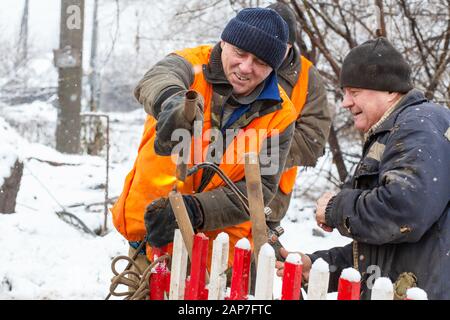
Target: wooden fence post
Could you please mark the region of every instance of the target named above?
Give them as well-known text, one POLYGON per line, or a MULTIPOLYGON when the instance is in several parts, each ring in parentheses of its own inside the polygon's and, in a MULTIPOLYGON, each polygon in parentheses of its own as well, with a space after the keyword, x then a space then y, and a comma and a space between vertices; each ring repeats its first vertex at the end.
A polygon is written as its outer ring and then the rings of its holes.
POLYGON ((260 300, 271 300, 273 296, 273 285, 276 259, 274 249, 270 244, 266 243, 260 249, 258 262, 257 267, 256 283, 255 292, 255 299, 260 300))
MULTIPOLYGON (((163 300, 167 299, 170 283, 170 272, 167 267, 166 261, 162 261, 157 263, 155 267, 151 270, 151 274, 149 280, 149 300, 163 300)), ((160 248, 153 248, 153 251, 155 259, 166 254, 167 247, 160 248)))
POLYGON ((229 243, 229 237, 227 233, 221 232, 216 238, 213 242, 213 246, 212 259, 210 280, 208 294, 208 300, 224 300, 226 291, 226 283, 227 279, 225 273, 228 267, 229 243))
POLYGON ((184 300, 185 285, 187 266, 188 255, 187 250, 182 237, 180 230, 176 228, 175 233, 173 251, 171 267, 171 280, 169 294, 169 300, 184 300))
POLYGON ((232 274, 231 283, 230 300, 245 300, 248 298, 249 280, 250 265, 251 255, 251 247, 250 243, 247 238, 242 238, 237 242, 235 246, 233 267, 232 274))
POLYGON ((208 295, 207 290, 205 286, 208 251, 209 238, 202 233, 199 233, 194 236, 194 242, 192 251, 191 270, 189 280, 187 280, 185 296, 185 300, 206 300, 208 295))
POLYGON ((299 300, 301 295, 302 266, 301 256, 296 253, 290 253, 287 257, 284 266, 284 271, 282 285, 282 291, 281 300, 299 300))
POLYGON ((329 265, 322 258, 318 258, 312 265, 311 270, 309 276, 308 287, 308 291, 307 300, 327 300, 327 295, 329 283, 329 265))
POLYGON ((356 269, 352 268, 347 268, 343 270, 341 275, 339 279, 337 300, 360 300, 360 285, 361 275, 356 269))

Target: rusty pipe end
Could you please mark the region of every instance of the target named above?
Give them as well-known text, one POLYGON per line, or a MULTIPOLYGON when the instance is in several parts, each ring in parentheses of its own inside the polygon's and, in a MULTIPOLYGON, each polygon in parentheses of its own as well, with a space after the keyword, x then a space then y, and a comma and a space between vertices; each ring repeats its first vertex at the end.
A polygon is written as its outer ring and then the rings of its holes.
POLYGON ((190 90, 186 92, 185 97, 185 103, 184 110, 186 119, 191 123, 195 120, 196 112, 196 106, 197 102, 199 99, 199 93, 194 90, 190 90))

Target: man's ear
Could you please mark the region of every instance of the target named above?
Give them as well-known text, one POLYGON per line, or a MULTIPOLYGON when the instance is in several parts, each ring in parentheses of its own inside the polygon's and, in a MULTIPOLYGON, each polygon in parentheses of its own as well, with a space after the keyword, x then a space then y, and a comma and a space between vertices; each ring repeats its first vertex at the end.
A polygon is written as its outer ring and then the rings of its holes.
POLYGON ((388 92, 388 100, 389 102, 393 102, 398 99, 401 95, 399 92, 388 92))
POLYGON ((223 51, 223 48, 225 44, 225 43, 222 39, 220 42, 220 46, 223 51))

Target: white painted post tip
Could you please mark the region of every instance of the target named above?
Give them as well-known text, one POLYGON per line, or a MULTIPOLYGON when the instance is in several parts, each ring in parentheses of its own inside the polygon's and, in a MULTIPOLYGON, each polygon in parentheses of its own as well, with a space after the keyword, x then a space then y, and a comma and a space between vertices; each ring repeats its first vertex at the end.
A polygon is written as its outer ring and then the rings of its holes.
POLYGON ((359 272, 356 269, 352 268, 347 268, 343 270, 341 274, 341 278, 347 280, 347 281, 357 283, 355 282, 360 282, 361 278, 361 276, 359 272))
POLYGON ((266 257, 275 257, 275 252, 273 248, 270 244, 266 243, 261 247, 259 255, 261 257, 265 256, 266 257))
POLYGON ((393 290, 393 285, 390 279, 386 277, 379 277, 375 282, 373 288, 374 289, 376 290, 389 291, 393 290))
POLYGON ((409 300, 428 300, 427 293, 423 290, 419 288, 415 287, 416 288, 411 288, 407 290, 406 295, 407 296, 406 299, 409 300))
POLYGON ((312 270, 315 270, 319 272, 329 272, 329 265, 326 261, 321 258, 318 258, 312 265, 312 270))
POLYGON ((300 254, 296 253, 289 253, 285 261, 289 263, 299 265, 299 264, 303 264, 301 258, 300 254))
POLYGON ((372 289, 371 300, 393 300, 394 296, 393 287, 393 285, 390 279, 386 277, 379 277, 375 282, 372 289))
POLYGON ((215 240, 219 241, 221 243, 228 243, 229 241, 229 235, 227 233, 223 232, 222 232, 218 234, 215 240))
POLYGON ((251 245, 248 239, 246 238, 242 238, 236 243, 235 247, 238 248, 245 250, 251 250, 251 245))

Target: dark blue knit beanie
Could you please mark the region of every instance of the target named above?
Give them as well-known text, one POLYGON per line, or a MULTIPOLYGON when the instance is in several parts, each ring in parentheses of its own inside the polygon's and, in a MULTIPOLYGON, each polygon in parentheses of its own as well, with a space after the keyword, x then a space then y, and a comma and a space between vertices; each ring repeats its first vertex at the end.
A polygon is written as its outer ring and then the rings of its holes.
POLYGON ((240 11, 237 16, 230 20, 223 31, 221 37, 222 40, 231 44, 243 50, 251 53, 268 64, 276 71, 284 59, 287 47, 288 35, 288 26, 281 16, 274 10, 266 8, 247 8, 240 11))

